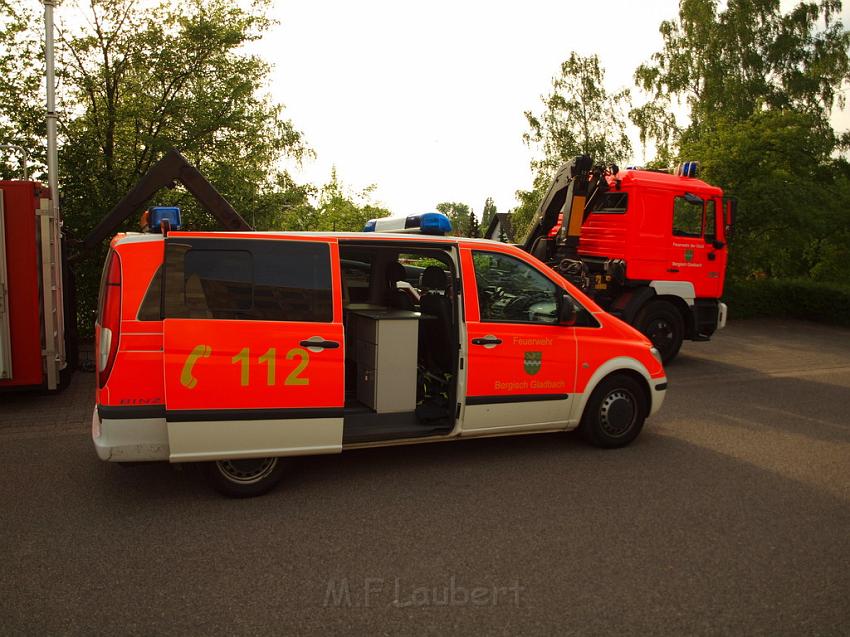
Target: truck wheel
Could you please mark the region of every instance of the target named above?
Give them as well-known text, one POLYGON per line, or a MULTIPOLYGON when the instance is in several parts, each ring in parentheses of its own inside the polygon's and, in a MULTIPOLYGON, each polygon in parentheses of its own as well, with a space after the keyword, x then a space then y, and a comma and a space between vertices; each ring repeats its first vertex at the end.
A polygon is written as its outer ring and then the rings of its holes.
POLYGON ((649 303, 639 312, 635 324, 636 328, 642 333, 649 338, 661 355, 664 364, 673 360, 681 347, 684 335, 684 327, 681 315, 677 309, 668 302, 657 300, 649 303))
POLYGON ((613 448, 625 446, 634 440, 642 429, 648 410, 644 393, 638 382, 627 375, 617 374, 603 379, 593 392, 585 408, 579 428, 581 434, 588 443, 604 448, 613 448))
POLYGON ((230 460, 223 460, 206 463, 205 470, 206 476, 211 485, 222 494, 232 497, 242 498, 258 496, 267 493, 280 481, 285 464, 278 457, 230 460))

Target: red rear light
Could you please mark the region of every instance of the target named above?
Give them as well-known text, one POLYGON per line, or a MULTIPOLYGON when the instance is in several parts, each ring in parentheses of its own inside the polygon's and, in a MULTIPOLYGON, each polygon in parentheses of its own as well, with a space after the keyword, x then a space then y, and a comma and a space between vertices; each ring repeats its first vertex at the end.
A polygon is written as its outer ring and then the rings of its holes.
POLYGON ((103 296, 98 319, 98 373, 99 387, 104 388, 113 366, 118 348, 121 320, 121 267, 120 258, 113 250, 108 257, 108 262, 105 268, 101 292, 103 296))

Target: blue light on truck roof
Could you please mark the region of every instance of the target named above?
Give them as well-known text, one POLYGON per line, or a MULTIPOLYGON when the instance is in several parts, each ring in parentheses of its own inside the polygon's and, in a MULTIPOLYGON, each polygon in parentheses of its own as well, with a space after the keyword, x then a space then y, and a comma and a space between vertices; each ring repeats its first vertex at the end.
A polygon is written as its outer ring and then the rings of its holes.
POLYGON ((685 177, 696 178, 699 170, 699 161, 686 161, 688 162, 681 163, 677 165, 674 171, 674 175, 685 177))
POLYGON ((363 232, 374 232, 376 228, 377 221, 376 219, 372 219, 372 220, 367 221, 365 225, 364 224, 363 232))

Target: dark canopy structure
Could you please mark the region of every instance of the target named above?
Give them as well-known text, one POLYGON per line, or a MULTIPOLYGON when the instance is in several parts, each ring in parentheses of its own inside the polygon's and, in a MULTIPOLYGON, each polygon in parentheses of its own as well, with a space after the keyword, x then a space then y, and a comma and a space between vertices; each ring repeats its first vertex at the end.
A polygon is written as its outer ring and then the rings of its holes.
POLYGON ((149 199, 164 187, 171 187, 176 182, 181 183, 209 213, 219 221, 225 230, 242 231, 254 230, 235 210, 225 198, 176 150, 171 148, 112 209, 84 240, 84 248, 91 249, 116 231, 123 221, 140 211, 149 199))

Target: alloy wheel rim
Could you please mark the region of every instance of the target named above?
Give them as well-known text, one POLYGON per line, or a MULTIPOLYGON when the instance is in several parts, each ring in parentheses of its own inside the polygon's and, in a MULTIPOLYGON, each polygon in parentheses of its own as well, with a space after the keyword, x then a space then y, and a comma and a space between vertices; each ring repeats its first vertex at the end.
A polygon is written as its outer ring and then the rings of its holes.
POLYGON ((232 482, 244 485, 254 484, 269 476, 274 470, 278 463, 278 458, 265 458, 217 461, 216 465, 220 473, 228 480, 232 482))
POLYGON ((623 389, 618 389, 608 393, 602 402, 599 413, 601 429, 609 436, 615 438, 624 436, 632 429, 637 417, 636 401, 631 393, 623 389))

